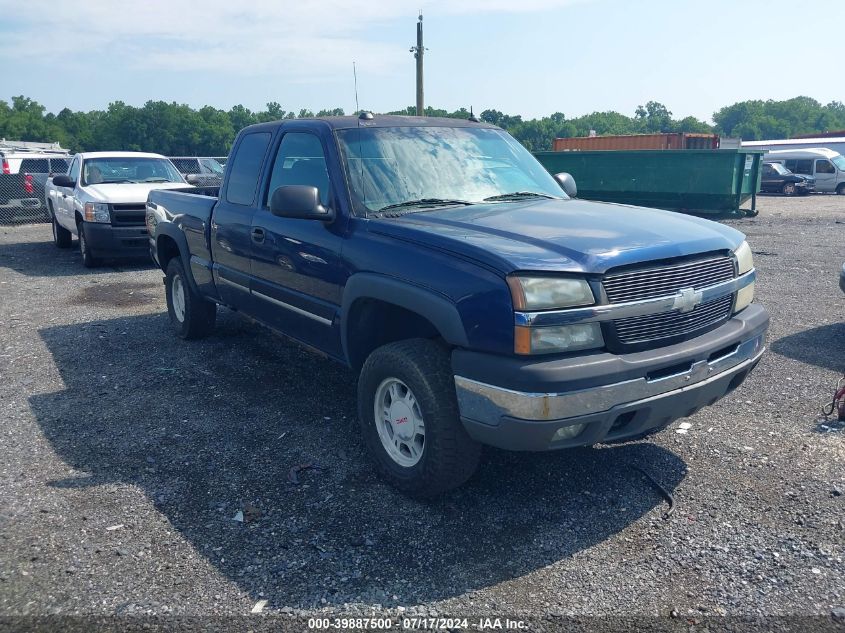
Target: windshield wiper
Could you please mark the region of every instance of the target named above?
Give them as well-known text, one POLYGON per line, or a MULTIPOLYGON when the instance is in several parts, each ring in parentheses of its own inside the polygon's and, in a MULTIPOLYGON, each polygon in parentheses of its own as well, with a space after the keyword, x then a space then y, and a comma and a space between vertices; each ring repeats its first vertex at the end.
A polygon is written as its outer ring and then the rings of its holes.
POLYGON ((154 183, 169 182, 173 182, 166 178, 153 178, 149 179, 146 179, 141 182, 148 183, 154 183))
POLYGON ((486 201, 512 200, 516 199, 532 197, 536 197, 550 199, 556 199, 555 197, 547 194, 528 191, 518 191, 504 194, 500 194, 484 198, 483 200, 486 201))
POLYGON ((460 205, 469 205, 474 204, 468 201, 455 199, 423 198, 424 199, 411 200, 399 203, 391 204, 381 208, 376 213, 380 213, 388 210, 406 208, 433 206, 460 205))

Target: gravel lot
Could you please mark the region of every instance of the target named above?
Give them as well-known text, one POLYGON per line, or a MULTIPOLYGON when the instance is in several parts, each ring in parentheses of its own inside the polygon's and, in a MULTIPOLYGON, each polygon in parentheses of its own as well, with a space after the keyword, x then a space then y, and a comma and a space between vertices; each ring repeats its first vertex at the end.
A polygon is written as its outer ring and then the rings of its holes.
MULTIPOLYGON (((478 474, 466 487, 434 503, 411 502, 381 483, 371 471, 353 427, 355 375, 224 310, 215 336, 200 342, 179 342, 168 329, 160 272, 145 265, 118 264, 91 271, 82 268, 77 250, 59 251, 52 245, 49 225, 0 228, 0 616, 89 615, 246 616, 258 601, 267 600, 263 613, 396 614, 545 618, 627 615, 687 619, 720 616, 820 616, 815 625, 831 626, 833 609, 845 607, 845 472, 845 430, 820 426, 817 413, 845 368, 845 300, 836 283, 845 252, 845 196, 817 196, 800 199, 761 197, 759 218, 728 221, 748 235, 759 268, 758 299, 771 310, 770 350, 742 389, 690 419, 686 435, 672 429, 640 443, 549 454, 512 454, 489 450, 478 474), (677 509, 667 521, 663 497, 633 465, 646 469, 676 496, 677 509), (299 486, 289 482, 290 468, 311 462, 320 466, 299 472, 299 486)), ((247 629, 286 618, 253 616, 227 620, 227 626, 247 629)), ((6 619, 7 628, 34 621, 6 619)))

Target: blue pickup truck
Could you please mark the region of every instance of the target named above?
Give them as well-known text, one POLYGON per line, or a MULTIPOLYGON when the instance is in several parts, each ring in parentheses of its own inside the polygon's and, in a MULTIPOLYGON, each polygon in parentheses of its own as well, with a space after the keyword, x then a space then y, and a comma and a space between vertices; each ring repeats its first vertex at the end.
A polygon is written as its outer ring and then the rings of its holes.
POLYGON ((565 173, 552 177, 521 145, 501 129, 476 121, 363 114, 359 116, 278 121, 251 126, 238 133, 220 189, 150 191, 147 206, 152 256, 164 272, 168 313, 177 334, 186 340, 211 334, 218 304, 234 309, 359 371, 358 416, 364 443, 381 474, 403 492, 422 497, 435 495, 466 482, 478 465, 482 443, 523 452, 548 450, 641 438, 722 398, 742 383, 764 354, 767 311, 753 302, 755 275, 750 248, 738 230, 710 221, 664 211, 577 200, 575 184, 565 173))

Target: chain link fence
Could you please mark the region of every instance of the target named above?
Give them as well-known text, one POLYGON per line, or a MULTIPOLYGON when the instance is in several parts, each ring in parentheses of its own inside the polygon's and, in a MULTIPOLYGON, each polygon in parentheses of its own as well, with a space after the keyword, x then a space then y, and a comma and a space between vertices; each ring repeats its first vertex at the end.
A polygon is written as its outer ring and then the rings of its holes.
POLYGON ((45 200, 45 184, 51 175, 66 172, 70 159, 68 155, 38 156, 7 152, 0 156, 0 225, 5 225, 48 222, 50 218, 45 200))

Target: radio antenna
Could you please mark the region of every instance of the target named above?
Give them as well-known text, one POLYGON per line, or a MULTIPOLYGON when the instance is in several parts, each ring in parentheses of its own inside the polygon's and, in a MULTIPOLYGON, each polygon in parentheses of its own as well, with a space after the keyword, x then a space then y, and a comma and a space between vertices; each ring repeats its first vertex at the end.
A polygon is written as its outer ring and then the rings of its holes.
POLYGON ((358 99, 357 80, 357 74, 356 63, 357 62, 353 61, 353 65, 354 87, 355 95, 356 109, 356 113, 360 111, 358 99))

